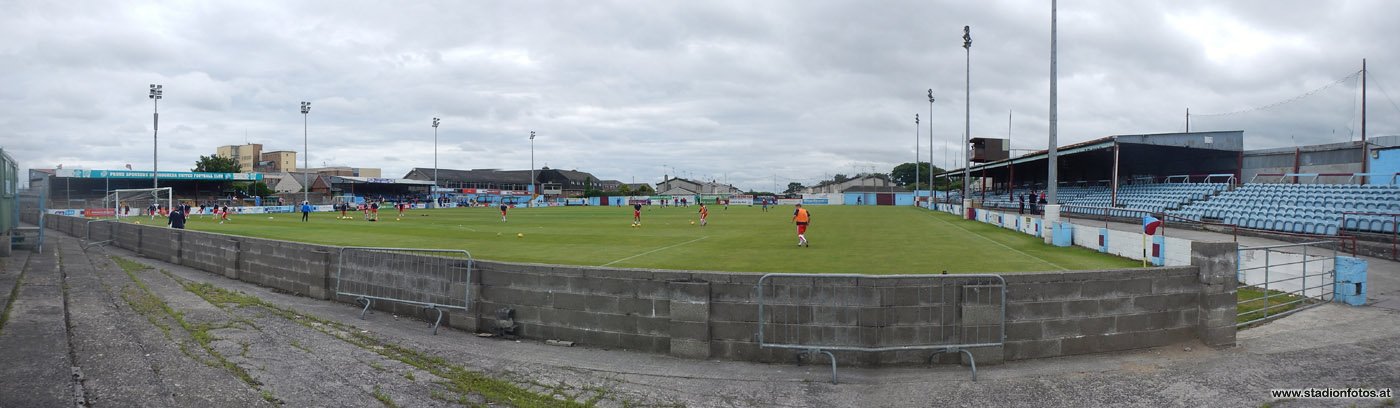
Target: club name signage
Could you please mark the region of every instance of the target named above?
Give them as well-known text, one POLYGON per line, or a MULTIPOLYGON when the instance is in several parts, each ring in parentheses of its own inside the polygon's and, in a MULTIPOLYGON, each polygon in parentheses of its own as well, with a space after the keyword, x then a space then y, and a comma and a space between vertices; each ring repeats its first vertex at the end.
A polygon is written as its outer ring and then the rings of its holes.
POLYGON ((484 189, 466 188, 459 191, 464 194, 502 195, 505 196, 518 195, 528 195, 529 191, 508 190, 488 189, 484 189))
MULTIPOLYGON (((167 172, 163 171, 158 173, 161 180, 187 180, 210 181, 258 181, 263 180, 263 175, 259 173, 217 173, 195 172, 167 172)), ((150 179, 154 177, 151 171, 106 170, 57 169, 54 174, 58 177, 100 179, 104 178, 117 179, 150 179)))

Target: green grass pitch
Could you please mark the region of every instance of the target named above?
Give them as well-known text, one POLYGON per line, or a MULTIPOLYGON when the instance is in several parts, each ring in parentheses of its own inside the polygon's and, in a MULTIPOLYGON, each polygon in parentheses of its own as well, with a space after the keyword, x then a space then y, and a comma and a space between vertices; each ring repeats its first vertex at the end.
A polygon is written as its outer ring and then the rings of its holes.
POLYGON ((225 225, 205 215, 192 216, 187 229, 245 236, 345 246, 467 249, 476 259, 521 262, 638 268, 755 272, 898 274, 1015 272, 1128 268, 1140 266, 1140 261, 1102 254, 1080 247, 1060 248, 1046 245, 1038 238, 983 223, 959 220, 955 215, 909 207, 811 206, 812 223, 807 234, 811 247, 798 247, 791 206, 775 207, 764 213, 758 206, 711 206, 709 226, 690 223, 698 219, 698 207, 645 207, 642 227, 631 228, 632 207, 579 207, 510 209, 508 222, 501 222, 498 208, 412 209, 400 220, 395 210, 381 211, 379 222, 365 222, 357 211, 350 212, 351 220, 337 219, 339 213, 312 213, 310 222, 300 222, 300 214, 236 215, 225 225))

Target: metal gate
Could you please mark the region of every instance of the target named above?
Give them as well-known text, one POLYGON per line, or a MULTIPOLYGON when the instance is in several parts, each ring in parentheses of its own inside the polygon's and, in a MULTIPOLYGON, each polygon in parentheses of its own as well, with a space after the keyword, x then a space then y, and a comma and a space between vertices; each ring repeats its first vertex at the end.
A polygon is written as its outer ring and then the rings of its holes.
POLYGON ((442 308, 465 310, 470 308, 470 285, 473 262, 470 252, 462 250, 356 247, 340 248, 340 253, 335 285, 336 295, 353 296, 363 307, 361 315, 362 320, 374 301, 386 301, 417 305, 424 309, 438 312, 432 325, 435 335, 442 319, 442 308))
POLYGON ((1329 241, 1250 247, 1241 246, 1238 250, 1237 277, 1239 284, 1237 327, 1247 326, 1284 316, 1331 301, 1335 293, 1336 278, 1337 242, 1329 241))
POLYGON ((37 252, 42 252, 45 234, 47 191, 47 183, 44 183, 43 187, 20 190, 18 196, 18 202, 16 208, 17 216, 21 222, 35 225, 38 227, 17 227, 12 230, 12 237, 14 245, 32 248, 37 252))
POLYGON ((1003 346, 1005 339, 1005 281, 1001 276, 984 274, 942 275, 777 274, 762 275, 757 284, 758 321, 757 339, 761 348, 791 349, 799 351, 798 358, 808 355, 825 354, 831 360, 832 383, 837 383, 835 351, 866 352, 911 351, 930 351, 929 361, 941 353, 962 353, 968 358, 974 382, 976 378, 976 365, 970 348, 1003 346))

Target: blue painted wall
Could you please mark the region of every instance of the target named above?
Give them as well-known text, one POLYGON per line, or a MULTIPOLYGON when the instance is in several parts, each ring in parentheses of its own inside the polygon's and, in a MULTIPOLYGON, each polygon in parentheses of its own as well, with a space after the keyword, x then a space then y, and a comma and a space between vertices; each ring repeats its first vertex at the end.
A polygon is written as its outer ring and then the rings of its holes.
MULTIPOLYGON (((1369 172, 1374 173, 1385 173, 1389 174, 1400 173, 1400 148, 1379 148, 1371 150, 1376 158, 1366 158, 1369 162, 1369 172)), ((1392 177, 1367 177, 1370 179, 1369 184, 1390 185, 1396 184, 1392 177)))

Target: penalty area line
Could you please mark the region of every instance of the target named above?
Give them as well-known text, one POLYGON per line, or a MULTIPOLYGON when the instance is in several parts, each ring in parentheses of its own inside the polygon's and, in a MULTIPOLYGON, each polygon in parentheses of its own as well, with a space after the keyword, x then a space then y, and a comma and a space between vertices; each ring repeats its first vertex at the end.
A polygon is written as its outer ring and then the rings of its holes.
POLYGON ((648 251, 609 262, 598 266, 608 266, 613 264, 649 254, 660 251, 695 242, 708 238, 708 236, 704 236, 696 239, 648 251))

